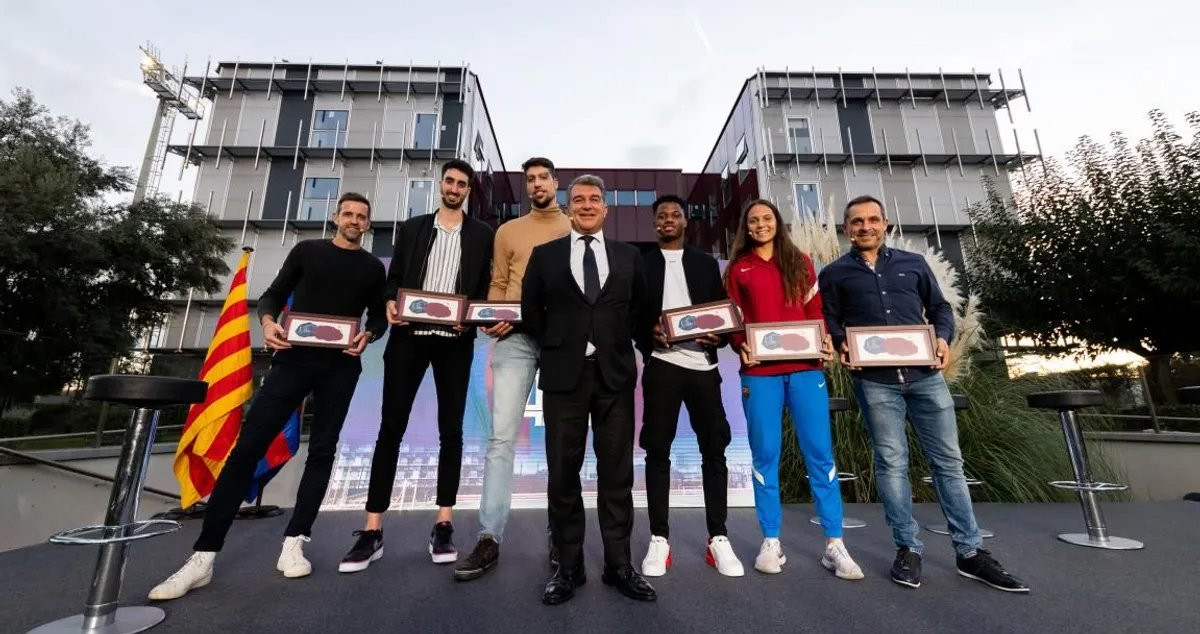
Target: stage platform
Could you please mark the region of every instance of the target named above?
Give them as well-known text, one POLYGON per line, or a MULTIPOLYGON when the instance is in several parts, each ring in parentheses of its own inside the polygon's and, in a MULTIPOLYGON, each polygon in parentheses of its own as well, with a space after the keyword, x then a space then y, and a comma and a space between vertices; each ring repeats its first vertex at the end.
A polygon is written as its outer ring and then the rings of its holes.
MULTIPOLYGON (((923 587, 914 590, 896 585, 887 576, 895 551, 880 505, 847 505, 846 514, 868 521, 867 528, 847 530, 848 547, 868 576, 856 583, 837 579, 817 564, 823 542, 808 505, 786 506, 782 539, 789 560, 781 575, 768 576, 752 570, 760 538, 753 509, 733 509, 729 523, 730 539, 748 571, 744 578, 723 578, 704 564, 705 528, 701 509, 672 510, 673 566, 666 576, 651 580, 660 597, 656 603, 635 603, 600 582, 602 557, 595 512, 589 508, 586 553, 588 583, 565 605, 547 607, 539 602, 547 575, 544 510, 513 511, 498 567, 482 579, 462 584, 452 579, 452 567, 431 564, 426 549, 434 511, 390 514, 385 522, 386 555, 366 571, 346 576, 335 571, 338 561, 352 543, 351 531, 361 527, 361 512, 322 513, 306 551, 316 570, 307 579, 287 580, 274 570, 287 517, 236 522, 225 551, 217 558, 214 583, 179 600, 161 603, 168 620, 151 631, 176 633, 243 632, 459 632, 463 633, 612 632, 663 634, 670 632, 999 632, 1200 632, 1200 502, 1106 504, 1103 508, 1112 534, 1146 542, 1141 551, 1106 551, 1068 545, 1054 538, 1055 533, 1083 531, 1079 504, 978 504, 979 522, 999 535, 984 543, 1007 568, 1032 586, 1029 595, 1004 593, 956 575, 949 538, 922 531, 925 548, 923 587)), ((96 547, 39 545, 0 553, 0 631, 17 633, 81 610, 96 557, 96 547)), ((200 524, 191 520, 176 534, 133 544, 125 576, 122 605, 145 605, 148 590, 184 562, 200 524)), ((474 510, 456 515, 457 547, 469 552, 477 525, 474 510)), ((634 531, 634 558, 639 564, 649 536, 645 512, 639 508, 634 531)), ((922 523, 944 521, 935 505, 918 505, 916 515, 922 523)))

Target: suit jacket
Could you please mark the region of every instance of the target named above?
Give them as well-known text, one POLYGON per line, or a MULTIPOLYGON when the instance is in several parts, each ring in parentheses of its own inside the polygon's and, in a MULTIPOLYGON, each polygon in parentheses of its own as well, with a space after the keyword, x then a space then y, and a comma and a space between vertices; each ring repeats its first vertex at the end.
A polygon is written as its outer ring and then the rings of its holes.
POLYGON ((648 303, 647 290, 641 255, 632 245, 608 239, 604 241, 609 269, 608 276, 595 303, 589 303, 572 273, 570 265, 571 235, 534 247, 522 283, 522 316, 526 331, 541 345, 539 386, 543 391, 568 392, 577 388, 583 370, 587 342, 591 341, 596 349, 596 360, 604 385, 612 391, 630 390, 635 387, 637 378, 633 340, 644 337, 656 318, 648 303))
MULTIPOLYGON (((436 212, 413 217, 400 224, 395 242, 393 254, 388 271, 385 295, 385 300, 395 300, 400 288, 421 289, 434 238, 436 212)), ((464 215, 460 238, 461 254, 459 273, 454 292, 478 300, 486 299, 490 280, 494 234, 490 226, 477 219, 464 215)), ((412 326, 392 326, 391 336, 406 335, 412 332, 412 326)), ((472 339, 475 335, 475 328, 469 328, 462 335, 472 339)))
MULTIPOLYGON (((688 293, 693 305, 725 300, 727 295, 717 260, 711 256, 693 247, 685 245, 682 261, 688 293)), ((656 318, 663 312, 663 298, 665 290, 665 275, 666 263, 660 248, 653 248, 643 253, 644 264, 647 281, 649 309, 656 318)), ((654 349, 654 343, 652 329, 637 340, 637 346, 646 362, 654 349)), ((716 350, 706 347, 705 351, 710 363, 716 363, 716 350)), ((727 337, 722 337, 722 347, 727 341, 727 337)))

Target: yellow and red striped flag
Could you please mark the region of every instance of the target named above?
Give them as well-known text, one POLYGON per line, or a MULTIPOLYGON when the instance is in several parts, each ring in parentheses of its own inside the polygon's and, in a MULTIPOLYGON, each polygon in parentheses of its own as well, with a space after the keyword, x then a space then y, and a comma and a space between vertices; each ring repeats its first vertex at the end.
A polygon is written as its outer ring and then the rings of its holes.
POLYGON ((243 407, 252 397, 252 362, 250 328, 247 300, 247 268, 252 248, 245 247, 223 307, 199 377, 209 385, 206 401, 191 406, 175 455, 173 468, 181 488, 181 507, 188 508, 211 493, 217 478, 239 434, 243 416, 243 407))

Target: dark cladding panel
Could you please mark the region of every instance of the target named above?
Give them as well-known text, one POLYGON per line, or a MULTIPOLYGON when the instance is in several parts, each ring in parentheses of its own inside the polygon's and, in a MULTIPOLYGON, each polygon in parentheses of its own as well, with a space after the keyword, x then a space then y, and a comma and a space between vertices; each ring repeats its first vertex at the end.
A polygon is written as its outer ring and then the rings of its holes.
POLYGON ((873 144, 873 135, 871 129, 866 100, 849 100, 844 107, 840 98, 837 103, 839 125, 843 147, 850 148, 850 132, 853 136, 853 151, 858 154, 869 154, 874 153, 873 144))
POLYGON ((438 148, 453 149, 458 139, 459 126, 461 125, 463 117, 463 104, 461 104, 455 99, 447 99, 443 102, 441 117, 441 124, 442 128, 438 148))
POLYGON ((285 208, 289 218, 296 218, 296 208, 300 203, 302 181, 305 165, 302 160, 294 170, 292 160, 277 160, 270 162, 264 205, 262 214, 264 219, 284 219, 285 208), (290 207, 288 207, 288 194, 290 190, 291 195, 290 207))
POLYGON ((274 146, 295 147, 298 124, 301 130, 300 135, 300 143, 304 145, 308 137, 313 111, 313 101, 315 92, 309 91, 307 100, 304 100, 304 91, 285 91, 282 95, 274 146))

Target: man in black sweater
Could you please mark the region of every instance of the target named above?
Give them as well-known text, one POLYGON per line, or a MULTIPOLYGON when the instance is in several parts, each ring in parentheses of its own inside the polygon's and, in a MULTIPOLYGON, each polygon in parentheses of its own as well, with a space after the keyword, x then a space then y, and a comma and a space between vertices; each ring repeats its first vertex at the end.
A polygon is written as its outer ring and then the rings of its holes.
POLYGON ((433 563, 451 563, 458 559, 452 539, 452 511, 459 486, 462 458, 462 430, 475 338, 474 328, 408 323, 400 319, 396 298, 399 288, 466 295, 471 299, 485 300, 489 288, 494 232, 482 221, 467 216, 463 210, 475 172, 467 162, 454 158, 443 166, 440 186, 442 204, 436 212, 407 219, 398 230, 387 278, 387 317, 392 326, 385 351, 381 423, 373 457, 366 505, 367 517, 363 530, 355 531, 356 541, 339 565, 339 572, 360 572, 383 555, 382 519, 392 499, 399 449, 418 390, 428 369, 432 366, 437 402, 439 445, 436 503, 439 509, 428 548, 433 563))
POLYGON ((370 228, 370 202, 359 194, 347 193, 340 196, 333 218, 338 230, 332 240, 304 240, 292 248, 274 281, 259 300, 258 314, 267 347, 275 350, 270 370, 254 398, 237 441, 227 459, 210 497, 201 533, 194 545, 195 552, 181 569, 149 592, 150 600, 174 599, 211 582, 213 561, 223 542, 258 464, 291 415, 309 393, 313 393, 313 415, 306 463, 277 567, 288 579, 311 574, 311 564, 302 554, 329 481, 341 429, 361 370, 360 356, 367 344, 383 335, 385 325, 383 304, 385 275, 381 261, 361 247, 362 236, 370 228), (291 346, 277 318, 291 295, 294 311, 360 319, 367 310, 367 324, 346 350, 291 346))

